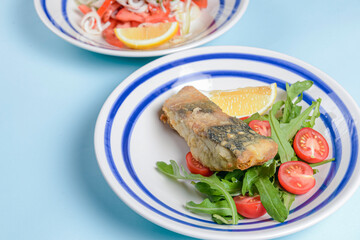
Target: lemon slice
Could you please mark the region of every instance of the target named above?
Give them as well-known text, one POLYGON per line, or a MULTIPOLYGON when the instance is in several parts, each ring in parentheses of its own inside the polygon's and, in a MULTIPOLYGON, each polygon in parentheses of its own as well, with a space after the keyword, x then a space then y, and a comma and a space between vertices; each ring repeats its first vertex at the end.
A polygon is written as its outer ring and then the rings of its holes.
POLYGON ((179 26, 178 22, 170 22, 166 23, 162 23, 140 27, 132 28, 115 28, 114 30, 117 37, 122 42, 127 46, 134 49, 147 49, 157 47, 170 40, 178 31, 179 26))
POLYGON ((226 91, 213 91, 209 93, 210 99, 220 107, 223 111, 229 115, 233 116, 242 117, 251 115, 257 112, 260 114, 263 114, 271 107, 275 100, 277 95, 277 87, 276 82, 268 86, 251 87, 239 88, 234 90, 226 91))

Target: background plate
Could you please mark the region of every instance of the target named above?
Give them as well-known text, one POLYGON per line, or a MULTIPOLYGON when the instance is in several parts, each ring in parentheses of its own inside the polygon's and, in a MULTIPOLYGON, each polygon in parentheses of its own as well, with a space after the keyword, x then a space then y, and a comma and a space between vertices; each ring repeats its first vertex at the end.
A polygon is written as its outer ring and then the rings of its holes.
POLYGON ((152 62, 138 70, 121 83, 107 99, 98 117, 95 132, 95 146, 97 158, 101 169, 107 181, 119 197, 134 210, 152 222, 176 232, 195 237, 207 239, 254 239, 271 238, 286 235, 310 226, 329 215, 344 203, 356 189, 359 183, 358 136, 359 109, 349 95, 330 77, 313 67, 296 59, 278 53, 260 49, 231 46, 227 47, 212 47, 196 49, 164 57, 152 62), (262 85, 277 82, 279 90, 278 98, 282 97, 286 82, 291 83, 306 79, 314 81, 314 85, 304 96, 304 106, 318 97, 322 98, 321 119, 317 120, 316 129, 322 133, 330 144, 330 157, 335 157, 337 161, 319 167, 320 173, 316 174, 317 183, 314 189, 304 195, 298 196, 292 207, 288 219, 283 223, 275 222, 266 215, 259 219, 240 221, 238 225, 232 226, 218 225, 212 222, 209 216, 201 216, 190 213, 183 207, 184 203, 191 200, 198 202, 203 198, 188 184, 174 181, 156 171, 155 166, 156 161, 168 161, 172 158, 184 166, 184 157, 188 150, 186 143, 172 130, 159 121, 159 112, 164 101, 185 85, 192 85, 202 90, 223 89, 230 89, 238 87, 262 85))
POLYGON ((195 47, 206 43, 220 36, 232 27, 243 15, 248 5, 248 0, 210 0, 207 8, 203 10, 200 19, 201 24, 194 24, 193 36, 184 42, 163 49, 143 50, 134 50, 126 48, 120 48, 110 45, 100 36, 96 36, 87 34, 81 29, 80 24, 82 16, 77 8, 76 0, 34 0, 36 10, 40 18, 47 27, 57 35, 67 41, 79 47, 92 51, 104 54, 117 56, 140 57, 156 56, 163 55, 195 47))

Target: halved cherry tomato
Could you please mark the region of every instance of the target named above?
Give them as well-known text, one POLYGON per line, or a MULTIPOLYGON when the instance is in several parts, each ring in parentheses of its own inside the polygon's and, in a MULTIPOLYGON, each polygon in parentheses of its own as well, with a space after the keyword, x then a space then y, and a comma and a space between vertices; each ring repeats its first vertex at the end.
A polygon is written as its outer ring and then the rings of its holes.
POLYGON ((190 172, 194 174, 200 174, 203 176, 211 176, 213 173, 209 168, 204 166, 197 160, 192 156, 191 152, 189 152, 188 154, 187 152, 186 158, 187 166, 190 172))
POLYGON ((270 123, 267 121, 254 120, 249 123, 250 128, 251 128, 256 132, 261 135, 269 137, 271 136, 271 130, 270 123))
POLYGON ((278 179, 281 186, 286 190, 291 193, 296 194, 305 194, 315 186, 316 181, 313 175, 313 169, 306 163, 299 161, 289 161, 281 164, 278 172, 278 179))
POLYGON ((251 197, 249 196, 237 196, 233 198, 235 202, 237 210, 237 211, 240 215, 245 217, 248 218, 257 218, 262 216, 266 213, 266 209, 263 206, 260 200, 260 196, 259 195, 251 197))
POLYGON ((320 162, 324 160, 328 157, 329 152, 329 148, 328 144, 326 140, 320 133, 316 131, 311 128, 303 128, 299 130, 294 139, 293 146, 296 153, 299 158, 309 163, 316 163, 320 162))

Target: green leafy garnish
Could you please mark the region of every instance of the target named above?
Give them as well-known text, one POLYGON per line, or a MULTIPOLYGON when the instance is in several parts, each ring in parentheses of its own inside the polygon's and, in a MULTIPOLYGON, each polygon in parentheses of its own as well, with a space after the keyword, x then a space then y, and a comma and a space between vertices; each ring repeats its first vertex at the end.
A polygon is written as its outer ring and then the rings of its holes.
POLYGON ((234 200, 230 194, 219 179, 215 174, 209 177, 205 177, 201 175, 197 174, 193 174, 189 173, 182 167, 182 171, 183 175, 182 176, 179 167, 175 161, 171 160, 169 165, 164 162, 157 162, 157 167, 159 171, 170 177, 180 180, 188 180, 199 181, 207 184, 215 190, 219 191, 224 198, 227 202, 230 209, 232 218, 230 224, 237 224, 239 219, 234 200))
POLYGON ((335 161, 335 158, 332 158, 327 160, 321 161, 323 162, 309 164, 312 168, 315 167, 323 165, 330 162, 335 161))
POLYGON ((280 161, 283 163, 289 161, 293 160, 292 159, 295 155, 295 153, 292 147, 287 138, 287 136, 285 132, 280 128, 280 124, 278 120, 277 120, 275 116, 278 111, 279 111, 281 106, 283 105, 283 101, 280 101, 275 103, 270 111, 269 116, 269 121, 271 128, 271 138, 277 143, 278 147, 278 153, 280 157, 280 161))
POLYGON ((186 203, 185 208, 186 208, 192 212, 197 213, 204 213, 212 215, 212 214, 216 214, 222 216, 232 216, 232 211, 227 201, 223 200, 215 202, 211 202, 207 197, 202 203, 197 204, 192 201, 186 203))
POLYGON ((261 115, 258 113, 256 113, 252 115, 248 118, 244 120, 243 121, 248 124, 252 121, 255 120, 268 121, 268 115, 261 115))
POLYGON ((275 220, 280 222, 284 222, 287 218, 289 212, 280 198, 279 192, 270 181, 268 178, 260 177, 255 183, 256 186, 260 194, 261 203, 262 203, 266 210, 269 215, 275 220))

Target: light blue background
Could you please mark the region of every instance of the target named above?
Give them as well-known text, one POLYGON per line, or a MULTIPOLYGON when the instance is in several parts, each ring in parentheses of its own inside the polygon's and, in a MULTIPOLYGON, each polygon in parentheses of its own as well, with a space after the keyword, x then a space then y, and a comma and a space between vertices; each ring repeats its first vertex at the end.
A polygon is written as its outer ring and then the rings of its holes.
MULTIPOLYGON (((135 70, 154 59, 150 58, 135 59, 106 56, 86 51, 69 44, 48 30, 35 13, 32 0, 2 0, 0 11, 0 58, 0 149, 1 154, 0 177, 0 239, 157 239, 191 239, 162 228, 142 218, 126 206, 112 191, 105 181, 98 168, 94 154, 93 133, 96 119, 102 105, 110 93, 118 84, 135 70)), ((258 47, 278 51, 303 60, 327 73, 341 84, 359 104, 360 100, 360 83, 359 78, 360 60, 360 0, 341 1, 337 0, 318 1, 308 0, 299 1, 279 0, 252 0, 243 18, 228 32, 206 45, 240 45, 258 47)), ((332 215, 314 226, 280 239, 359 239, 360 192, 358 189, 351 199, 332 215)))

